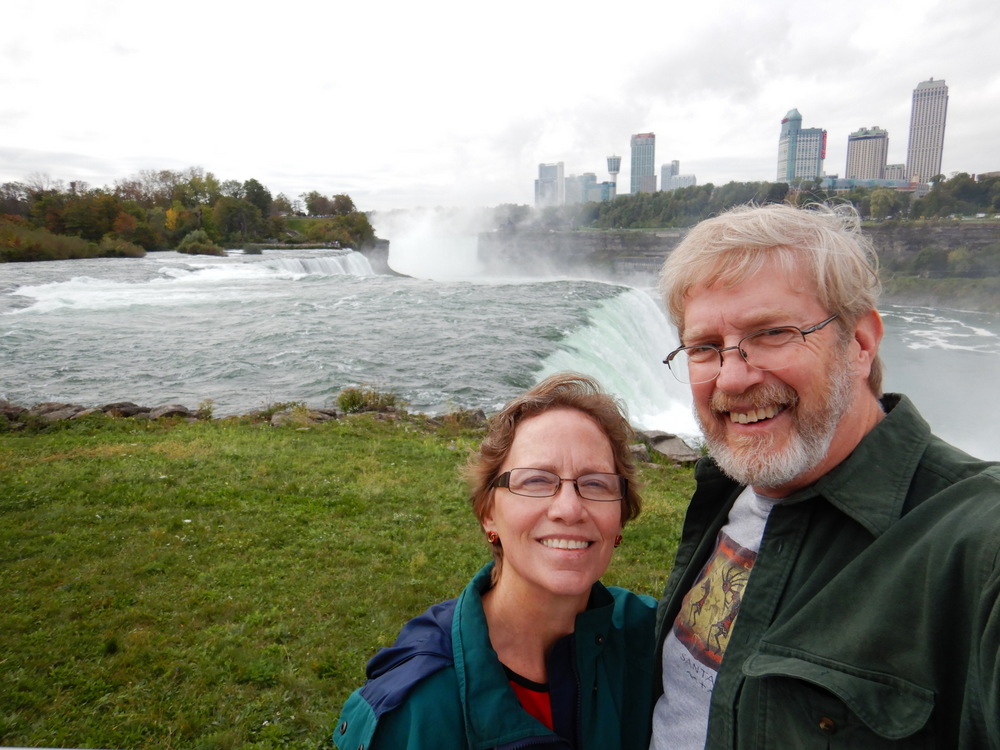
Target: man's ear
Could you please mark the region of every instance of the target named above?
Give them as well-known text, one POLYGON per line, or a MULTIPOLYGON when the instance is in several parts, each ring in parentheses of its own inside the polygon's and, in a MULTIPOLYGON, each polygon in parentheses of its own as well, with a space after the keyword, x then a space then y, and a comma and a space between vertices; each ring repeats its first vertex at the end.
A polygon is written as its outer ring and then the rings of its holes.
POLYGON ((875 361, 884 332, 883 322, 877 310, 873 309, 859 318, 855 325, 854 340, 858 349, 851 348, 855 353, 855 358, 852 363, 858 373, 867 378, 875 361))

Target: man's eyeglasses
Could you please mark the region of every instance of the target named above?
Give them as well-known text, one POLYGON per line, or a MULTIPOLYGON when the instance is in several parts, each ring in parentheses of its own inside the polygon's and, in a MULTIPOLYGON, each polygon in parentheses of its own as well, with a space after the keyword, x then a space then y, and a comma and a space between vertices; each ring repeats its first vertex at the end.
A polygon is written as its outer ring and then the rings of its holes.
POLYGON ((727 347, 708 345, 681 346, 670 353, 663 361, 677 380, 687 384, 700 384, 712 381, 720 374, 724 362, 723 353, 732 350, 737 351, 746 363, 756 369, 764 371, 779 370, 790 365, 795 348, 804 343, 806 335, 819 331, 837 318, 836 314, 808 328, 788 326, 765 329, 744 336, 736 345, 727 347))
POLYGON ((549 471, 531 468, 515 468, 501 474, 493 483, 492 487, 502 487, 517 495, 542 498, 556 495, 565 481, 573 483, 578 494, 585 499, 604 502, 617 501, 623 499, 627 491, 627 479, 618 474, 610 473, 593 473, 580 476, 574 479, 561 477, 549 471))

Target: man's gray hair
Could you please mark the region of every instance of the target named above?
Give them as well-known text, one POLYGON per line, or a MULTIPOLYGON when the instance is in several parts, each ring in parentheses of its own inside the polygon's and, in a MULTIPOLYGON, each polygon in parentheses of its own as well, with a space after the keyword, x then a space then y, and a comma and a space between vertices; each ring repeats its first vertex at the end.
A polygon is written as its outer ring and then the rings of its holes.
MULTIPOLYGON (((850 331, 861 317, 876 308, 881 286, 878 276, 878 259, 871 242, 861 231, 859 215, 851 205, 830 206, 815 204, 800 208, 785 204, 750 205, 735 207, 697 224, 668 256, 661 270, 659 287, 670 319, 683 337, 683 312, 686 293, 695 285, 732 287, 752 276, 773 261, 792 278, 802 279, 804 288, 812 287, 820 304, 832 314, 837 314, 844 329, 850 331)), ((876 357, 868 382, 874 394, 881 395, 881 361, 876 357)))

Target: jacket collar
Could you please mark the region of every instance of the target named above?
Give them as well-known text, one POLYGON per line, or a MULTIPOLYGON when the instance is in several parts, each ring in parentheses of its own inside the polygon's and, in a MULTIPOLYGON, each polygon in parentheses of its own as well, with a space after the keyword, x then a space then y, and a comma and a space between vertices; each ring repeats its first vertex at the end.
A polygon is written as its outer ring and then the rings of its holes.
MULTIPOLYGON (((489 634, 481 597, 490 588, 490 573, 494 563, 490 563, 475 576, 459 599, 452 625, 452 636, 455 667, 462 702, 465 708, 467 733, 472 749, 491 748, 530 740, 535 743, 551 743, 557 747, 568 747, 562 739, 553 734, 522 710, 514 692, 508 688, 508 679, 489 640, 489 634)), ((581 632, 610 627, 614 605, 614 598, 601 582, 596 582, 592 589, 588 609, 577 617, 575 633, 580 638, 581 632)))
MULTIPOLYGON (((880 399, 886 415, 862 440, 848 457, 812 485, 794 493, 783 500, 783 504, 800 502, 821 496, 877 537, 901 517, 912 478, 931 439, 930 427, 907 396, 899 394, 886 394, 880 399)), ((696 470, 699 487, 706 481, 718 481, 723 475, 712 460, 700 462, 696 470)))
POLYGON ((915 472, 931 438, 930 427, 907 397, 900 394, 886 394, 881 399, 886 415, 865 437, 844 461, 803 492, 822 496, 877 537, 883 533, 903 515, 904 503, 915 472))

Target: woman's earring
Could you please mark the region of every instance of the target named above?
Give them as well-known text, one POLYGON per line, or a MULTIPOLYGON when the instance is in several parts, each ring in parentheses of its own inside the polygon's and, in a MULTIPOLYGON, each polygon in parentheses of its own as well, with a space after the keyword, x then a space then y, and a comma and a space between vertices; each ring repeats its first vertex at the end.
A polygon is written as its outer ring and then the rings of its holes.
POLYGON ((623 537, 621 534, 617 535, 614 542, 614 546, 615 548, 620 547, 623 541, 623 537))
POLYGON ((496 531, 489 531, 487 534, 487 541, 492 545, 496 545, 499 541, 499 537, 496 531))

